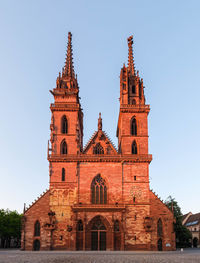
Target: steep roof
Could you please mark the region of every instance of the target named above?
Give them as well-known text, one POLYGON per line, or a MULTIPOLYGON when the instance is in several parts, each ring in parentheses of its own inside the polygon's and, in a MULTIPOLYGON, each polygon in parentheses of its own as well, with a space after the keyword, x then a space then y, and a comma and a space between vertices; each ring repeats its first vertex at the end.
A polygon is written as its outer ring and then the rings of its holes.
POLYGON ((188 219, 191 214, 192 216, 192 213, 190 212, 182 216, 182 224, 184 225, 187 220, 188 219))
MULTIPOLYGON (((83 150, 83 153, 87 154, 91 148, 93 148, 94 145, 98 143, 101 143, 104 148, 106 147, 110 147, 111 149, 111 153, 109 154, 118 154, 117 150, 115 146, 108 136, 105 131, 99 130, 95 132, 94 133, 88 142, 85 146, 83 150)), ((105 150, 104 153, 106 153, 105 150)))
POLYGON ((191 226, 196 225, 200 223, 200 213, 196 213, 198 214, 193 214, 189 216, 189 217, 185 223, 184 225, 187 226, 191 226))

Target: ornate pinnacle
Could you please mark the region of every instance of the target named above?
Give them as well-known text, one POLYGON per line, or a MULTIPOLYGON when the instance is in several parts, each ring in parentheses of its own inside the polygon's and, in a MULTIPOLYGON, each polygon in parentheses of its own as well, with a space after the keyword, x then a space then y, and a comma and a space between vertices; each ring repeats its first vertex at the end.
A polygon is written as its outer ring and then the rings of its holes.
POLYGON ((135 75, 134 58, 133 60, 133 51, 132 47, 133 43, 133 36, 131 36, 127 39, 128 43, 128 49, 129 47, 128 54, 128 68, 130 73, 132 73, 132 75, 135 75))
POLYGON ((68 34, 68 40, 67 53, 64 71, 65 76, 74 78, 75 76, 73 64, 73 60, 72 45, 72 35, 70 31, 68 34))
POLYGON ((101 113, 99 113, 98 124, 98 131, 101 130, 102 130, 102 122, 101 113))

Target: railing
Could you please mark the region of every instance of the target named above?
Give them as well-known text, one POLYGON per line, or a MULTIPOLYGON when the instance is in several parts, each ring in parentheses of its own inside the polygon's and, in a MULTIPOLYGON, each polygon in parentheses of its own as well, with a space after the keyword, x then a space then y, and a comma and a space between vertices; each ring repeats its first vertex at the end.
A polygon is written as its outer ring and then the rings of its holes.
POLYGON ((72 155, 68 154, 56 154, 50 153, 48 150, 48 158, 64 160, 69 161, 95 161, 93 162, 105 161, 109 162, 110 161, 120 162, 125 161, 151 161, 152 159, 152 155, 150 154, 136 154, 138 155, 128 154, 123 155, 121 154, 112 155, 98 154, 90 154, 92 155, 87 154, 83 154, 81 153, 77 155, 76 154, 72 155))
POLYGON ((64 103, 58 103, 60 104, 56 103, 57 104, 52 103, 51 105, 50 103, 50 108, 54 108, 52 109, 57 108, 79 108, 79 104, 75 103, 70 104, 64 103))
POLYGON ((150 109, 150 105, 139 105, 125 104, 121 104, 120 108, 127 108, 142 109, 150 109))
POLYGON ((114 211, 118 210, 117 211, 125 210, 125 205, 123 204, 117 204, 119 203, 113 204, 84 204, 78 203, 80 204, 76 204, 72 206, 72 210, 77 211, 93 211, 97 210, 105 211, 116 210, 114 211))

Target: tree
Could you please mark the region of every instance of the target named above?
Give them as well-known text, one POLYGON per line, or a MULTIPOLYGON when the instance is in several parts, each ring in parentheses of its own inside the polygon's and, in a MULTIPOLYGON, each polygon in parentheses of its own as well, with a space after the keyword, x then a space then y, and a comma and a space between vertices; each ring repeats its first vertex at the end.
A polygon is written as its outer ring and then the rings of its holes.
POLYGON ((10 247, 11 243, 11 239, 15 240, 16 242, 16 246, 19 246, 21 233, 21 217, 23 216, 17 213, 19 212, 15 211, 11 211, 2 209, 0 209, 0 233, 1 247, 3 248, 10 247))
POLYGON ((191 246, 191 242, 192 236, 190 231, 183 225, 182 224, 182 219, 183 213, 182 215, 181 209, 176 200, 170 196, 166 199, 165 203, 168 207, 170 209, 173 211, 176 221, 174 224, 174 229, 176 237, 176 246, 179 247, 187 247, 191 246))

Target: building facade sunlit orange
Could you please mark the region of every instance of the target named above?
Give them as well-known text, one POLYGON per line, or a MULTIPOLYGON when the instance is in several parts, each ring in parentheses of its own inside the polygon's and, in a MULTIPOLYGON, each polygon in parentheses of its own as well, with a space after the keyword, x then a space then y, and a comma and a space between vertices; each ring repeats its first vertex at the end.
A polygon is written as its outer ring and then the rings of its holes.
POLYGON ((65 66, 56 81, 56 86, 51 92, 55 100, 50 106, 52 115, 50 127, 51 135, 48 152, 50 187, 28 208, 24 212, 22 230, 22 249, 27 250, 132 250, 175 250, 175 234, 173 229, 174 217, 172 212, 149 188, 149 165, 153 156, 148 152, 148 114, 151 107, 145 103, 145 99, 143 81, 135 70, 132 47, 133 41, 132 36, 128 38, 128 65, 122 67, 120 75, 120 105, 117 129, 118 147, 117 150, 103 129, 101 114, 99 114, 97 129, 85 147, 83 147, 83 113, 80 102, 78 81, 74 71, 72 53, 72 36, 69 32, 65 66))

